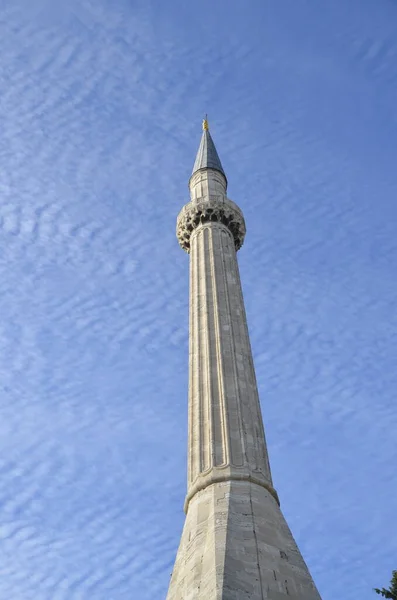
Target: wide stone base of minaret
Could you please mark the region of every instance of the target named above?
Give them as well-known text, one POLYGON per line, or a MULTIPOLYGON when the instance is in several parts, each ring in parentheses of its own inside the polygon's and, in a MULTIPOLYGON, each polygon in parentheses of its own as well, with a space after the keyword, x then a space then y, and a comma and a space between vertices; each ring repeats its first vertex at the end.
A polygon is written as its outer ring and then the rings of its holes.
POLYGON ((211 485, 196 494, 190 501, 180 545, 171 579, 167 600, 281 600, 321 600, 304 561, 275 499, 265 488, 247 481, 228 481, 211 485))

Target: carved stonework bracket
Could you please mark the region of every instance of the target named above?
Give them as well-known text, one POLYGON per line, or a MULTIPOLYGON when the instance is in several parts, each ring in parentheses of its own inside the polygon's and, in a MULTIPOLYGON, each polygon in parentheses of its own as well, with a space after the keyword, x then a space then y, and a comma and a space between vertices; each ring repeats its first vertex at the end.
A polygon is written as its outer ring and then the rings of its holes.
POLYGON ((190 250, 190 238, 193 231, 202 224, 209 222, 219 222, 226 226, 232 234, 235 244, 236 251, 240 249, 243 243, 246 231, 245 223, 243 215, 240 209, 235 203, 225 198, 220 200, 216 199, 190 202, 183 207, 177 218, 177 228, 176 232, 179 243, 188 254, 190 250))

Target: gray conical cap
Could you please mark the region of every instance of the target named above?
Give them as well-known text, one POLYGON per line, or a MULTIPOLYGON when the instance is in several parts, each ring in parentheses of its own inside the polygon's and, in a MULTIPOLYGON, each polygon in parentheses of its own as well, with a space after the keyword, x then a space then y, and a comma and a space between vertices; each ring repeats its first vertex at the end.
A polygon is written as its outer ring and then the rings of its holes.
POLYGON ((226 176, 213 141, 208 128, 208 121, 205 119, 203 123, 203 132, 199 148, 197 154, 192 173, 193 175, 197 170, 208 168, 216 170, 222 173, 226 179, 226 176))

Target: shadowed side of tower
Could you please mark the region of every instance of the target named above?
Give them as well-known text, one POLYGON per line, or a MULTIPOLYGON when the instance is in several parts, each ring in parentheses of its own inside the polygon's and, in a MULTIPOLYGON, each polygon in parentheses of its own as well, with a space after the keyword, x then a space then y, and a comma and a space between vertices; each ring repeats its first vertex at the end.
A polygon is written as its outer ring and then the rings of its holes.
POLYGON ((278 498, 272 482, 236 254, 245 238, 245 224, 241 209, 226 196, 227 180, 205 120, 201 142, 189 184, 191 199, 178 215, 177 236, 180 244, 190 255, 189 411, 188 454, 188 488, 185 504, 186 520, 166 600, 282 600, 321 600, 304 561, 280 510, 278 498))

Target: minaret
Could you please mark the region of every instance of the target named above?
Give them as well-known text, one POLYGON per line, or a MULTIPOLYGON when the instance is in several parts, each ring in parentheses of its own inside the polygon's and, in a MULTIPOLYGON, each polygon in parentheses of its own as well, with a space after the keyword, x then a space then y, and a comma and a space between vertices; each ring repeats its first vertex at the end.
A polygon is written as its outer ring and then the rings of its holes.
POLYGON ((189 410, 188 425, 188 488, 185 503, 186 520, 166 600, 321 600, 309 572, 280 509, 278 496, 272 482, 236 254, 243 243, 245 235, 245 222, 240 208, 226 196, 227 180, 205 119, 202 137, 189 185, 191 200, 182 209, 177 220, 177 237, 182 248, 190 254, 189 410))

